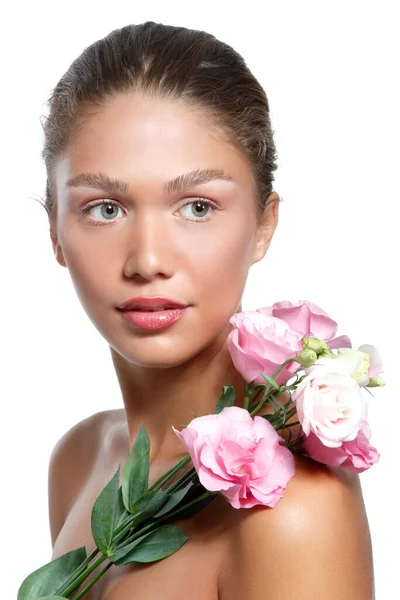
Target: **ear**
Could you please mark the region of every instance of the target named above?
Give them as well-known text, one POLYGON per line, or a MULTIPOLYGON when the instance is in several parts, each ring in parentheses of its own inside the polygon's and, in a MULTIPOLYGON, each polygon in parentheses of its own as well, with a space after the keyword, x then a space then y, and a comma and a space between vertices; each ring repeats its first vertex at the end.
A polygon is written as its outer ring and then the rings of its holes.
POLYGON ((66 264, 62 249, 60 245, 58 240, 57 235, 52 226, 50 226, 50 234, 53 250, 54 253, 57 261, 60 265, 66 267, 66 264))
POLYGON ((278 210, 280 199, 279 195, 275 192, 272 192, 268 197, 264 213, 258 226, 253 252, 253 257, 252 264, 260 261, 265 256, 270 244, 278 223, 278 210))

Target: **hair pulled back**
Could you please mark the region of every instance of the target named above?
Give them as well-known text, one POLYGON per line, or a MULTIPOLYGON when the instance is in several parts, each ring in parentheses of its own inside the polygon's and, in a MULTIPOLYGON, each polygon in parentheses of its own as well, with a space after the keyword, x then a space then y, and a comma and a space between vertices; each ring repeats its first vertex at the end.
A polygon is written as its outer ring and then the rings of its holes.
POLYGON ((55 162, 66 150, 88 115, 118 94, 136 91, 148 95, 176 99, 201 110, 211 123, 222 131, 228 141, 246 156, 253 172, 257 216, 263 214, 269 195, 272 191, 273 172, 277 167, 277 156, 271 126, 267 96, 264 90, 248 68, 243 58, 230 46, 206 32, 149 21, 141 24, 131 24, 115 30, 86 48, 73 62, 52 91, 47 102, 49 113, 43 123, 44 137, 42 156, 45 163, 47 178, 44 204, 51 223, 55 221, 57 210, 56 191, 52 173, 55 162))

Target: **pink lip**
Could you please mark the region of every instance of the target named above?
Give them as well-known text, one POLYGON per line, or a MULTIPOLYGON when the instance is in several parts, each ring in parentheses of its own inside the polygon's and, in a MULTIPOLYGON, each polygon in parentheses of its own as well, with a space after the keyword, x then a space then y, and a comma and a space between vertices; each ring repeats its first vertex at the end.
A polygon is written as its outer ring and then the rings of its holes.
POLYGON ((144 310, 149 309, 149 311, 156 309, 167 309, 186 308, 188 305, 183 304, 179 302, 160 296, 155 296, 151 297, 136 297, 126 301, 117 307, 122 311, 133 310, 137 310, 139 309, 144 310))
POLYGON ((147 330, 157 330, 171 325, 182 318, 188 307, 178 308, 156 311, 158 312, 147 312, 140 310, 126 310, 121 312, 121 316, 136 327, 147 330))

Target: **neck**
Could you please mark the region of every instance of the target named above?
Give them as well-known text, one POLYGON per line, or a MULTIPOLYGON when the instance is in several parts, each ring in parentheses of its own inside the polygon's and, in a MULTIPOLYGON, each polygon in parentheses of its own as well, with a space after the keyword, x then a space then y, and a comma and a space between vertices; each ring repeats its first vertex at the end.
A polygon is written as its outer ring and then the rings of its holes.
POLYGON ((111 348, 112 357, 123 398, 129 435, 130 450, 142 424, 145 426, 150 439, 150 461, 184 456, 187 452, 171 427, 182 429, 196 416, 214 413, 217 402, 222 393, 223 385, 234 385, 236 389, 236 406, 243 406, 244 392, 244 380, 234 367, 227 344, 227 337, 231 329, 230 323, 211 345, 189 360, 177 366, 165 368, 148 368, 132 363, 111 348))

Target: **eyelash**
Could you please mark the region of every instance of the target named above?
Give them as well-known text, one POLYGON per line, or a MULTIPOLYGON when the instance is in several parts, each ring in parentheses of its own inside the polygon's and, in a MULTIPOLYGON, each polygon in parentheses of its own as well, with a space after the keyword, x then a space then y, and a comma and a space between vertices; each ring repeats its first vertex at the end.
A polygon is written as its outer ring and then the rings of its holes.
MULTIPOLYGON (((108 201, 102 200, 100 201, 94 201, 81 208, 80 211, 85 214, 89 214, 90 209, 96 206, 100 206, 104 204, 115 206, 121 209, 120 205, 113 201, 108 201)), ((198 202, 214 209, 215 210, 219 210, 219 207, 214 202, 198 197, 180 207, 182 208, 191 204, 198 202)), ((116 222, 113 220, 97 221, 93 218, 93 224, 102 226, 106 224, 116 222)), ((210 220, 209 218, 204 219, 188 219, 189 221, 196 222, 204 222, 210 220)))

